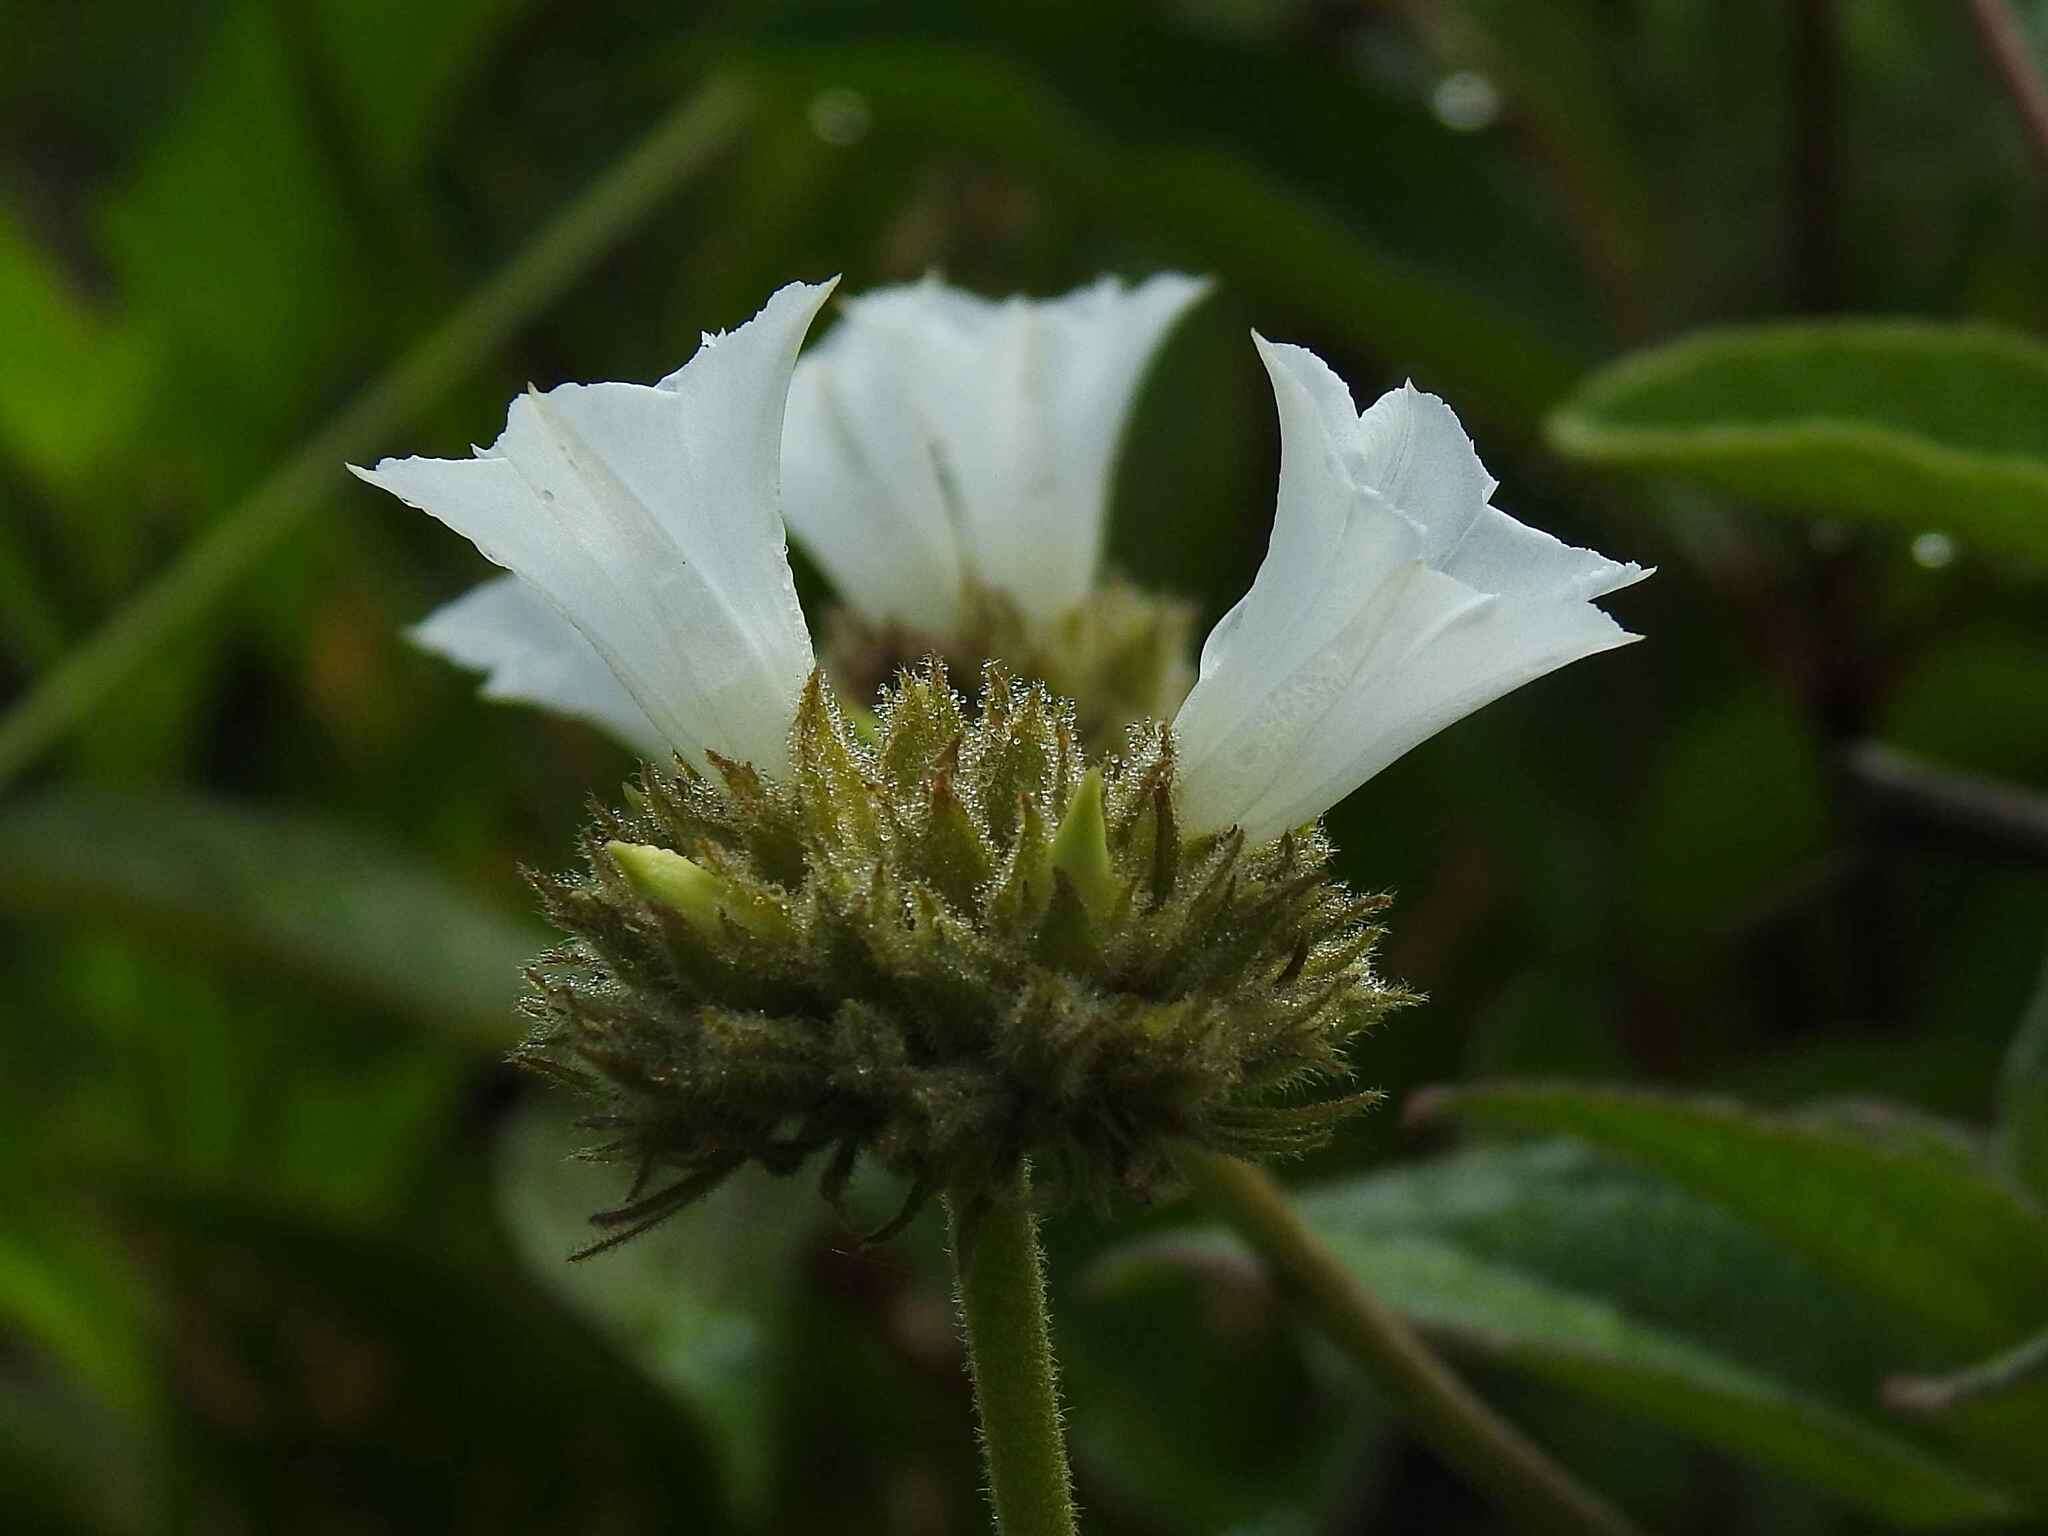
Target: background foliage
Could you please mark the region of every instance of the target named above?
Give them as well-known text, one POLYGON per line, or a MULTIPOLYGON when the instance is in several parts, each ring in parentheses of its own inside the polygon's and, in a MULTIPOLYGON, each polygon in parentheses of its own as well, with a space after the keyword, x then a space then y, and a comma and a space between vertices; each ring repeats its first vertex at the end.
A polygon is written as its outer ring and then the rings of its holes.
MULTIPOLYGON (((1519 693, 1413 753, 1332 817, 1350 879, 1400 891, 1390 968, 1433 998, 1386 1029, 1360 1064, 1398 1103, 1310 1168, 1307 1212, 1365 1278, 1473 1369, 1489 1397, 1657 1529, 1823 1531, 2043 1521, 2048 1382, 2039 1374, 1941 1407, 1925 1381, 1997 1361, 2048 1326, 2048 1001, 2036 998, 2048 904, 2048 232, 2042 177, 1960 4, 1261 0, 576 6, 531 0, 233 0, 75 7, 15 0, 0 55, 0 506, 0 908, 0 1499, 14 1530, 494 1529, 932 1532, 978 1528, 973 1442, 934 1226, 861 1253, 807 1189, 744 1181, 654 1240, 574 1271, 559 1263, 601 1192, 561 1158, 560 1107, 498 1067, 518 961, 537 941, 517 865, 561 863, 584 802, 630 766, 586 729, 476 702, 470 680, 406 648, 401 628, 480 574, 468 546, 344 478, 343 454, 461 451, 525 379, 655 378, 790 277, 845 272, 853 289, 936 269, 993 293, 1179 265, 1220 279, 1158 368, 1124 456, 1112 546, 1123 570, 1221 611, 1246 585, 1270 515, 1276 436, 1246 327, 1316 346, 1365 394, 1410 376, 1457 404, 1519 516, 1661 572, 1615 606, 1650 641, 1519 693)), ((1243 1252, 1170 1207, 1055 1227, 1056 1298, 1085 1506, 1101 1532, 1494 1530, 1498 1525, 1284 1307, 1243 1252)), ((2038 60, 2048 7, 2018 8, 2038 60)))

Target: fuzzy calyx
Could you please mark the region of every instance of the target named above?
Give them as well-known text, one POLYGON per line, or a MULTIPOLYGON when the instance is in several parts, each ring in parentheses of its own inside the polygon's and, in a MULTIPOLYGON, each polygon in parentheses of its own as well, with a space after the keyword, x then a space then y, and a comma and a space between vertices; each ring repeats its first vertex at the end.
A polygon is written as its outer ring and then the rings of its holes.
POLYGON ((941 1189, 970 1204, 1032 1162, 1041 1188, 1102 1201, 1170 1180, 1176 1141, 1252 1157, 1304 1151, 1377 1096, 1350 1088, 1345 1048, 1409 995, 1375 977, 1370 961, 1383 899, 1352 894, 1325 874, 1330 848, 1313 827, 1252 847, 1237 833, 1182 837, 1175 820, 1171 737, 1157 724, 1131 728, 1125 753, 1090 766, 1077 744, 1072 706, 990 665, 976 715, 934 661, 884 690, 872 743, 850 727, 815 674, 793 726, 793 771, 780 782, 714 757, 717 778, 649 768, 586 837, 584 870, 535 879, 549 917, 572 937, 535 963, 524 1008, 536 1027, 517 1059, 599 1098, 597 1156, 636 1170, 628 1201, 596 1219, 610 1231, 589 1253, 647 1228, 750 1160, 785 1173, 824 1153, 823 1191, 836 1201, 863 1156, 909 1181, 904 1218, 941 1189))

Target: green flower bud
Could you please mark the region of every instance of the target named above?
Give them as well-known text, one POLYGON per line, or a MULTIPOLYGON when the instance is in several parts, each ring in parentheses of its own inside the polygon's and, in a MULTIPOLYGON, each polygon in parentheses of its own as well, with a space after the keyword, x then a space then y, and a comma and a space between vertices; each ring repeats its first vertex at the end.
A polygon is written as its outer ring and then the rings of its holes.
POLYGON ((1376 1096, 1349 1086, 1345 1049, 1407 995, 1376 978, 1370 964, 1382 899, 1355 895, 1327 877, 1328 846, 1315 828, 1252 846, 1238 832, 1184 838, 1177 827, 1172 743, 1163 726, 1134 727, 1122 754, 1089 764, 1078 745, 1073 706, 991 665, 975 714, 935 662, 883 691, 873 744, 852 728, 815 675, 792 731, 792 770, 779 782, 713 756, 714 775, 644 769, 625 810, 605 815, 586 839, 584 871, 536 880, 549 916, 572 937, 534 966, 525 1008, 537 1026, 520 1059, 601 1099, 599 1156, 633 1166, 635 1187, 591 1252, 649 1226, 750 1160, 787 1173, 822 1155, 824 1193, 836 1200, 864 1156, 909 1182, 904 1218, 940 1189, 969 1202, 1010 1180, 1028 1157, 1042 1186, 1099 1200, 1146 1192, 1171 1175, 1173 1145, 1184 1140, 1249 1157, 1303 1151, 1376 1096))
MULTIPOLYGON (((717 934, 721 921, 721 884, 718 877, 668 848, 610 840, 604 846, 634 891, 650 903, 676 914, 709 936, 717 934)), ((627 795, 628 804, 640 801, 636 809, 645 809, 645 798, 636 793, 627 795)))
POLYGON ((1070 799, 1053 842, 1052 862, 1055 869, 1067 877, 1088 914, 1099 923, 1114 910, 1123 890, 1114 871, 1109 851, 1103 801, 1103 777, 1100 767, 1091 767, 1070 799))

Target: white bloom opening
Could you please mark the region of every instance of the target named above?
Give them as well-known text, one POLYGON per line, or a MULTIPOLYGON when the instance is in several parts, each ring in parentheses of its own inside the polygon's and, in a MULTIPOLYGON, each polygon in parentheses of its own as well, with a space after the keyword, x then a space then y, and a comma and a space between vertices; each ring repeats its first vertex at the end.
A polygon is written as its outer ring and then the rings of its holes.
POLYGON ((1117 449, 1146 370, 1175 321, 1208 290, 1207 280, 1165 273, 1131 285, 1110 277, 1058 298, 987 300, 929 279, 847 300, 845 317, 798 363, 793 353, 832 285, 790 285, 750 323, 707 344, 689 364, 651 389, 627 384, 569 385, 515 402, 502 438, 471 461, 389 460, 358 474, 447 523, 512 572, 443 607, 411 632, 417 644, 486 675, 485 697, 531 703, 595 723, 646 756, 677 749, 701 765, 704 747, 775 770, 787 760, 782 737, 814 655, 790 586, 782 519, 806 543, 846 602, 868 620, 944 635, 961 625, 970 581, 1008 596, 1026 617, 1050 621, 1089 593, 1096 580, 1117 449), (772 441, 781 471, 763 461, 772 441))
MULTIPOLYGON (((674 749, 702 767, 706 749, 782 774, 799 697, 816 663, 788 564, 782 512, 862 616, 942 634, 959 621, 971 583, 1004 593, 1028 619, 1056 619, 1089 594, 1096 578, 1115 457, 1141 378, 1166 333, 1207 284, 1171 273, 1128 287, 1111 278, 1057 299, 988 301, 928 281, 849 300, 847 318, 800 363, 797 350, 834 284, 785 286, 747 325, 705 341, 689 363, 656 385, 567 385, 515 399, 500 439, 468 460, 394 459, 355 473, 448 524, 509 572, 429 616, 412 634, 421 645, 486 674, 486 696, 527 701, 596 722, 647 756, 674 749)), ((1248 593, 1208 635, 1196 685, 1174 720, 1183 825, 1196 831, 1238 826, 1258 841, 1315 818, 1419 742, 1495 698, 1564 664, 1635 640, 1592 602, 1649 574, 1527 527, 1488 504, 1496 485, 1445 402, 1404 385, 1359 414, 1347 386, 1310 351, 1254 337, 1275 389, 1283 442, 1278 504, 1268 553, 1248 593)))
POLYGON ((487 690, 598 720, 641 747, 650 736, 702 766, 706 747, 778 775, 787 766, 790 723, 815 659, 788 565, 779 489, 784 406, 802 337, 835 284, 788 284, 749 322, 726 336, 706 336, 689 362, 656 385, 569 384, 514 400, 503 435, 469 460, 391 459, 356 474, 442 521, 529 585, 530 593, 495 583, 432 616, 418 631, 421 641, 466 664, 490 668, 487 690), (625 701, 596 678, 581 649, 603 661, 625 701), (535 595, 565 623, 539 623, 535 595))
POLYGON ((1206 280, 1161 273, 1132 286, 1110 276, 1057 298, 988 300, 930 279, 846 299, 843 318, 796 366, 783 442, 785 510, 791 529, 829 575, 841 599, 870 620, 942 635, 958 631, 969 581, 1006 595, 1027 619, 1049 623, 1087 596, 1096 584, 1118 447, 1147 368, 1176 321, 1208 290, 1206 280))
POLYGON ((1561 666, 1635 640, 1591 601, 1646 577, 1646 569, 1566 545, 1488 505, 1495 485, 1448 405, 1408 384, 1359 414, 1346 384, 1311 352, 1254 336, 1275 391, 1282 437, 1281 486, 1269 550, 1247 595, 1216 625, 1203 647, 1197 684, 1176 717, 1184 823, 1193 829, 1239 826, 1255 841, 1312 820, 1421 741, 1492 700, 1561 666))

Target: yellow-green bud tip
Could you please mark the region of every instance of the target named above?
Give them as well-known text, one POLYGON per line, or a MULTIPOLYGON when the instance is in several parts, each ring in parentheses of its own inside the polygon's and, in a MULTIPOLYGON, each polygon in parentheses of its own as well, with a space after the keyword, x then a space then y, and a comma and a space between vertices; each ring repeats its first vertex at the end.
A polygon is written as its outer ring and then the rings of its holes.
POLYGON ((720 917, 726 886, 718 876, 669 848, 611 840, 605 847, 632 889, 649 902, 673 913, 709 935, 721 932, 720 917))
POLYGON ((1122 886, 1114 871, 1108 846, 1103 796, 1104 784, 1100 768, 1090 768, 1074 791, 1054 838, 1052 866, 1065 875, 1091 917, 1101 920, 1112 914, 1122 894, 1122 886))

